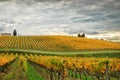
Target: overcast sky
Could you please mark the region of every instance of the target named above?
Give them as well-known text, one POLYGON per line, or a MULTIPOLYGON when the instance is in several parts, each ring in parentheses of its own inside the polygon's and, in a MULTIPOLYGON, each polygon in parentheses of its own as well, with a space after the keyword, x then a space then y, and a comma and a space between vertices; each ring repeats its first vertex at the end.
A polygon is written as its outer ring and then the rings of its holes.
POLYGON ((20 35, 45 35, 64 34, 68 34, 72 35, 73 34, 77 34, 82 32, 87 34, 88 37, 102 38, 111 40, 120 41, 120 0, 0 0, 0 33, 5 32, 12 32, 15 28, 20 35))

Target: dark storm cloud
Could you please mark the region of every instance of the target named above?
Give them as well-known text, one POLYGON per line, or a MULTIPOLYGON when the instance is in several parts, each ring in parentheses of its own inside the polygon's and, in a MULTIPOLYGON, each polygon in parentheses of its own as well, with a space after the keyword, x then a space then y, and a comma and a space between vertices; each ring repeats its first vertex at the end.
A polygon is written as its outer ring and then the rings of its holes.
POLYGON ((14 28, 18 29, 21 33, 22 34, 30 34, 28 35, 35 34, 76 34, 82 32, 86 33, 90 35, 96 34, 97 35, 101 34, 104 35, 111 32, 111 33, 116 32, 120 33, 120 0, 0 0, 0 27, 4 27, 3 29, 4 31, 8 31, 14 29, 14 28))
POLYGON ((76 3, 76 5, 71 5, 73 6, 71 7, 75 9, 76 7, 76 12, 81 15, 85 15, 87 17, 74 17, 70 19, 74 22, 81 23, 89 23, 93 24, 93 26, 99 27, 98 25, 94 24, 94 23, 98 22, 96 23, 101 24, 100 28, 102 29, 102 28, 106 30, 105 27, 109 27, 108 26, 112 28, 112 30, 115 30, 120 27, 120 24, 116 22, 119 22, 120 20, 120 10, 119 12, 120 8, 120 1, 118 0, 99 0, 101 1, 97 0, 88 0, 90 1, 86 0, 78 0, 76 3), (82 4, 79 4, 79 2, 82 2, 82 4), (110 25, 112 24, 113 26, 110 25))

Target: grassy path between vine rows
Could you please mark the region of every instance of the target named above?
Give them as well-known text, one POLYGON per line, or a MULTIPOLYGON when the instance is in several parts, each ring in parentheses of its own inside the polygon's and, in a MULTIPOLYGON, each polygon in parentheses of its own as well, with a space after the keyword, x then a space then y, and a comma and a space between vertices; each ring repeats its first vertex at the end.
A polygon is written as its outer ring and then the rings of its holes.
POLYGON ((18 56, 16 60, 8 66, 7 66, 3 72, 0 72, 0 80, 46 80, 44 78, 40 76, 40 74, 32 67, 34 66, 32 66, 28 63, 26 58, 24 56, 20 57, 22 56, 18 56))
POLYGON ((64 56, 69 56, 84 57, 110 57, 113 58, 111 57, 120 58, 120 50, 92 50, 78 51, 65 51, 61 52, 53 51, 48 51, 34 50, 28 50, 14 49, 0 49, 0 52, 6 52, 17 53, 28 54, 26 53, 31 54, 29 53, 33 54, 44 55, 49 55, 64 56))
POLYGON ((34 66, 31 66, 28 62, 27 64, 28 68, 27 72, 28 80, 46 80, 42 77, 41 77, 39 73, 37 73, 37 71, 32 67, 34 66))

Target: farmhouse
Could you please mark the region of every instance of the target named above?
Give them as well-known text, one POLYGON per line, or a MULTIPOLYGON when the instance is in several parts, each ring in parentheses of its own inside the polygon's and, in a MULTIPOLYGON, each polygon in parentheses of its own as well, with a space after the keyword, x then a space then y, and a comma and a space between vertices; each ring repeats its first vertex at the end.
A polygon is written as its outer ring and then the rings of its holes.
POLYGON ((11 36, 11 33, 1 33, 1 36, 11 36))

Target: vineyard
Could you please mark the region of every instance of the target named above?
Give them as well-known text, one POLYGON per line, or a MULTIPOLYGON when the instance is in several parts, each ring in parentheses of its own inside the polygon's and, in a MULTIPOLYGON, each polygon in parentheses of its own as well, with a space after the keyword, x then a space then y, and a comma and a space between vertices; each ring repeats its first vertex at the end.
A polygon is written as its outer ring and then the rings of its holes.
POLYGON ((119 57, 120 51, 120 44, 118 43, 111 42, 100 40, 91 39, 74 37, 66 36, 14 36, 0 36, 0 80, 120 80, 120 55, 119 57), (77 53, 78 51, 80 56, 76 56, 78 55, 73 53, 77 53), (91 56, 92 54, 93 53, 96 55, 91 56), (70 55, 72 56, 67 56, 66 54, 70 55), (93 50, 92 51, 92 52, 89 51, 93 50), (46 53, 49 52, 49 54, 46 53), (96 51, 95 53, 93 52, 96 51))
POLYGON ((0 57, 3 57, 1 58, 0 59, 0 79, 3 80, 39 80, 119 80, 120 78, 120 58, 91 58, 73 57, 66 57, 50 56, 32 55, 24 55, 20 54, 20 55, 15 54, 11 54, 1 53, 0 57))
POLYGON ((101 40, 90 39, 84 38, 73 37, 67 36, 15 36, 17 37, 9 36, 1 36, 0 39, 0 48, 5 49, 15 49, 32 50, 30 49, 35 50, 50 51, 73 51, 88 50, 108 50, 112 49, 116 50, 120 50, 120 44, 111 42, 109 42, 101 40))

